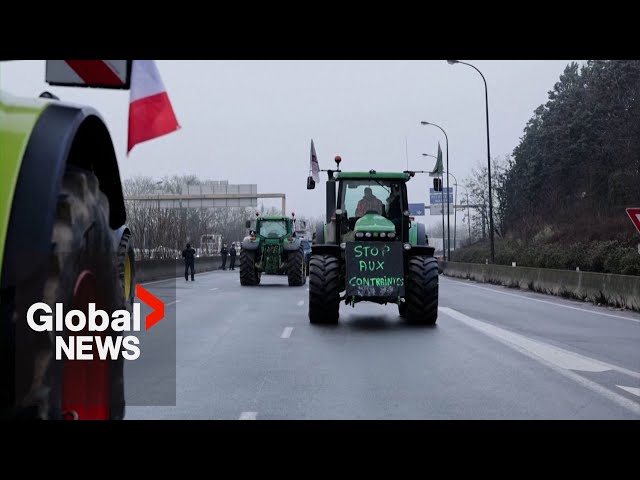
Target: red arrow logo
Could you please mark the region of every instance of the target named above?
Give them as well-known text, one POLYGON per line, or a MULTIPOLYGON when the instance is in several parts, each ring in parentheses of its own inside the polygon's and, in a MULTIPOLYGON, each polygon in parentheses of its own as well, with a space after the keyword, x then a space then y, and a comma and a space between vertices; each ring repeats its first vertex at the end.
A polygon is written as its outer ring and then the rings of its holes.
POLYGON ((136 284, 136 294, 138 298, 154 310, 146 317, 146 330, 148 330, 161 320, 164 318, 164 303, 139 284, 136 284))
POLYGON ((640 208, 627 208, 626 211, 628 215, 638 231, 640 234, 640 208))

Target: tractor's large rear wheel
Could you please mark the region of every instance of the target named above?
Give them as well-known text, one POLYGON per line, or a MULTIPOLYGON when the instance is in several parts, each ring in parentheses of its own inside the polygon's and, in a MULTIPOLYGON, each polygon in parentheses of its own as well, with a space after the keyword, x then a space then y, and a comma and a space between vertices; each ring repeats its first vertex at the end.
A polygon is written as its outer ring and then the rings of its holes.
POLYGON ((427 325, 433 325, 437 322, 438 308, 438 284, 439 280, 438 269, 438 264, 436 258, 425 256, 414 256, 409 259, 406 287, 406 310, 402 307, 400 310, 401 317, 404 309, 408 323, 427 325))
POLYGON ((310 323, 317 324, 326 324, 337 323, 339 318, 340 291, 342 290, 340 282, 340 263, 337 257, 330 255, 312 255, 310 260, 309 277, 309 317, 310 323))
POLYGON ((260 274, 255 265, 255 261, 256 251, 250 250, 242 249, 240 255, 240 282, 242 286, 251 286, 258 285, 260 281, 260 274))
POLYGON ((288 263, 287 265, 288 281, 289 286, 303 286, 306 282, 304 255, 304 251, 302 246, 300 246, 299 250, 290 252, 288 255, 288 263))
MULTIPOLYGON (((120 282, 116 266, 116 255, 113 244, 113 232, 108 224, 109 212, 108 200, 100 190, 97 178, 92 173, 81 170, 73 170, 65 173, 57 205, 49 267, 42 301, 52 307, 61 302, 65 313, 73 309, 82 311, 87 315, 89 303, 96 303, 95 308, 106 311, 110 318, 115 310, 126 308, 126 300, 122 294, 124 287, 120 282)), ((124 390, 122 356, 117 360, 100 360, 94 342, 91 351, 94 360, 55 360, 56 336, 68 343, 72 337, 82 335, 121 336, 110 328, 102 332, 39 332, 28 350, 33 359, 33 382, 23 403, 36 406, 39 418, 95 420, 124 418, 124 390)))

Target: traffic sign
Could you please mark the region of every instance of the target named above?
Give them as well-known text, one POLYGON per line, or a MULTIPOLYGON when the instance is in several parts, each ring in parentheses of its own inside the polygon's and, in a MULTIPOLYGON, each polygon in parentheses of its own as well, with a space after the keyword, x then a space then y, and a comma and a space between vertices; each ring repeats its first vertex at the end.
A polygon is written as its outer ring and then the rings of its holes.
POLYGON ((425 214, 425 205, 422 203, 409 203, 409 214, 412 216, 424 216, 425 214))
POLYGON ((430 190, 430 203, 431 205, 443 203, 447 204, 447 192, 449 197, 449 203, 451 204, 454 202, 453 187, 443 188, 443 192, 436 192, 432 187, 430 190))
POLYGON ((626 211, 631 220, 639 233, 640 233, 640 208, 627 208, 626 211))
POLYGON ((58 86, 77 86, 107 88, 118 89, 129 89, 130 85, 131 61, 127 60, 48 60, 46 64, 46 76, 45 81, 51 85, 58 86))

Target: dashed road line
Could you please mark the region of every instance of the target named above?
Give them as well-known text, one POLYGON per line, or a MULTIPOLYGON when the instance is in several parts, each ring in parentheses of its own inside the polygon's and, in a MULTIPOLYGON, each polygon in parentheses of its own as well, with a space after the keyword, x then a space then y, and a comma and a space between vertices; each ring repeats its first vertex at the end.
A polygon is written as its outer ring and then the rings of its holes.
POLYGON ((300 300, 297 304, 299 306, 303 306, 304 304, 304 300, 300 300))
POLYGON ((168 303, 165 304, 165 307, 173 305, 178 303, 182 301, 180 300, 175 300, 175 301, 168 303))
POLYGON ((283 332, 281 336, 282 339, 290 338, 291 334, 293 330, 293 327, 286 327, 283 332))
POLYGON ((257 418, 257 412, 242 412, 239 418, 239 420, 256 420, 257 418))
POLYGON ((214 287, 214 288, 209 289, 209 291, 215 291, 219 289, 218 287, 214 287))

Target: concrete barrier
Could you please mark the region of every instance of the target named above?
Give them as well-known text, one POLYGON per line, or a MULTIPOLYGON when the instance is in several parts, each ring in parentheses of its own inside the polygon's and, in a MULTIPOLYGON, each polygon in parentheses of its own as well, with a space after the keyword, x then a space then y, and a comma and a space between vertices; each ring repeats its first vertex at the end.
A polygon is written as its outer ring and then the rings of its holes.
MULTIPOLYGON (((151 281, 184 276, 184 259, 159 259, 157 260, 140 260, 135 262, 135 266, 136 282, 141 283, 151 281)), ((221 269, 221 256, 215 256, 213 257, 200 257, 195 259, 195 274, 210 271, 221 269)), ((238 256, 236 259, 236 267, 240 266, 238 256)), ((227 258, 227 268, 229 265, 229 258, 227 258)))
POLYGON ((577 271, 495 265, 448 262, 440 262, 444 275, 475 280, 480 282, 498 284, 513 288, 528 289, 533 291, 582 300, 586 300, 596 303, 604 303, 614 306, 640 311, 640 276, 631 276, 577 271))

